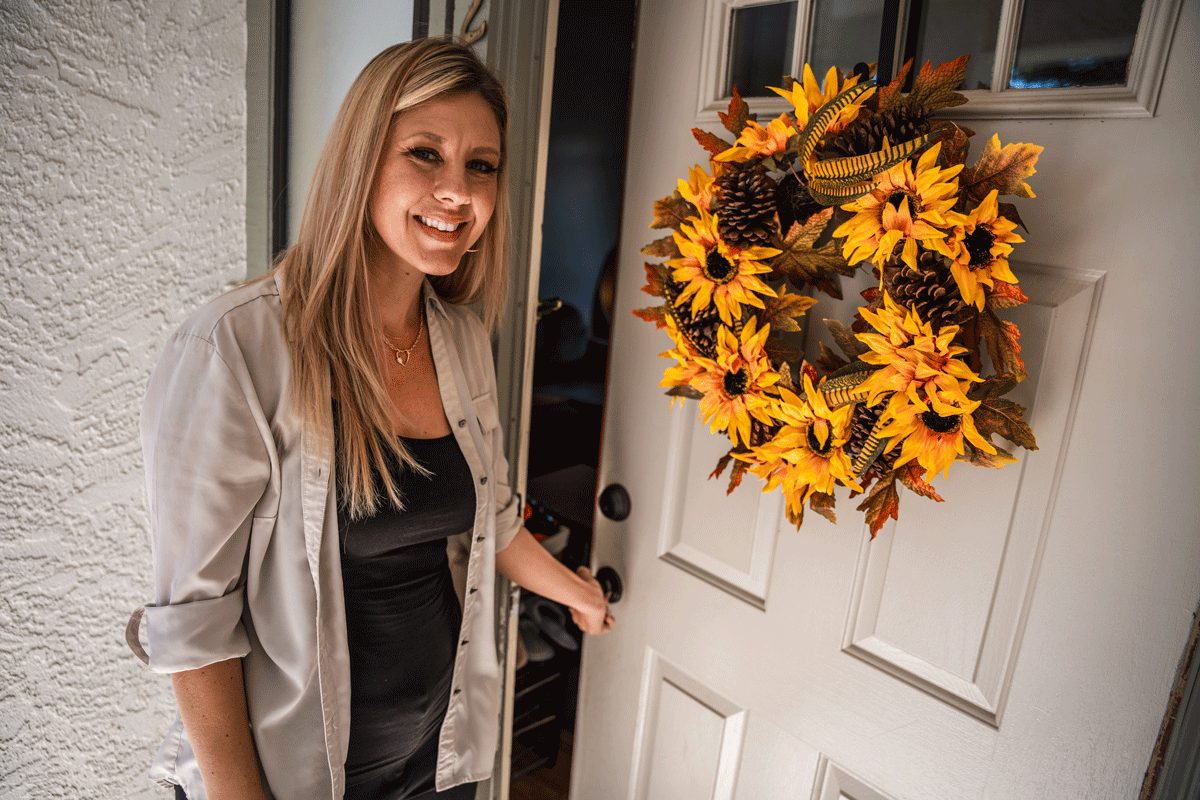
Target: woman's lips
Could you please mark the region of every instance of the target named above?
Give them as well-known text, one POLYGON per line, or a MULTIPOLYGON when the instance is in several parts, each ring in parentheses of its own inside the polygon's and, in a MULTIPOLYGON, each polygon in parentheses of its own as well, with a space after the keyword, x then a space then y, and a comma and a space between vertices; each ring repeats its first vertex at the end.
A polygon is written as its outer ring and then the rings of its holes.
POLYGON ((466 222, 455 223, 424 217, 417 215, 415 219, 426 234, 440 241, 450 243, 457 241, 467 226, 466 222), (447 230, 441 229, 453 224, 453 229, 447 230))

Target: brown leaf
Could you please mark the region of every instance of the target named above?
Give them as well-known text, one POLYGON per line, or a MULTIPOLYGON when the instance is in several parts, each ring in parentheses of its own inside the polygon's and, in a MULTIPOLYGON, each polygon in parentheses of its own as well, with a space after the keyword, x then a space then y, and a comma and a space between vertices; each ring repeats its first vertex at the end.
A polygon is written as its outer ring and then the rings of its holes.
POLYGON ((757 312, 759 330, 769 323, 773 332, 798 332, 803 330, 796 320, 806 312, 808 308, 816 304, 817 300, 810 297, 781 290, 776 298, 762 297, 764 309, 757 312))
POLYGON ((1030 298, 1015 284, 1010 284, 999 281, 994 281, 994 287, 988 292, 987 305, 992 308, 997 309, 1012 308, 1027 303, 1030 298))
POLYGON ((832 374, 843 367, 848 365, 849 362, 832 351, 824 342, 820 342, 821 354, 816 360, 815 365, 826 375, 832 374))
POLYGON ((968 207, 976 205, 995 189, 1001 195, 1010 194, 1025 198, 1036 197, 1024 179, 1036 172, 1035 165, 1043 149, 1041 145, 1014 143, 1001 147, 998 134, 994 134, 988 142, 975 165, 963 171, 960 178, 960 195, 968 201, 968 207))
POLYGON ((790 390, 795 390, 795 386, 792 381, 790 364, 786 361, 783 361, 778 371, 780 376, 778 384, 790 390))
POLYGON ((710 474, 709 479, 715 479, 719 478, 727 466, 734 458, 732 449, 719 459, 717 464, 713 471, 710 474))
POLYGON ((730 143, 713 134, 698 128, 693 128, 692 133, 700 145, 712 155, 717 155, 734 146, 730 143))
POLYGON ((1026 376, 1026 367, 1020 356, 1019 330, 1015 324, 1000 320, 992 309, 986 307, 979 316, 980 336, 986 346, 988 354, 997 372, 1009 372, 1026 376))
POLYGON ((747 470, 749 465, 745 462, 737 459, 733 464, 730 473, 729 482, 727 490, 727 495, 731 494, 741 483, 744 475, 747 470))
POLYGON ((675 258, 681 255, 673 236, 668 236, 654 241, 642 248, 641 254, 656 258, 675 258))
POLYGON ((909 59, 903 66, 899 72, 887 86, 880 89, 877 93, 880 112, 890 111, 900 105, 905 100, 901 91, 913 64, 913 60, 909 59))
POLYGON ((1016 224, 1027 232, 1028 228, 1021 218, 1015 205, 1010 203, 998 203, 998 214, 1016 224))
POLYGON ((976 401, 991 397, 999 397, 1009 392, 1024 378, 1008 372, 989 376, 980 382, 972 384, 968 392, 968 399, 976 401))
POLYGON ((692 387, 687 385, 673 386, 665 392, 667 396, 698 400, 703 398, 703 393, 692 387))
POLYGON ((987 397, 982 400, 980 405, 971 415, 976 428, 983 437, 988 438, 993 434, 997 434, 1028 450, 1038 450, 1036 440, 1030 427, 1023 419, 1025 409, 1015 402, 999 397, 987 397))
POLYGON ((835 498, 833 494, 815 492, 810 496, 809 503, 809 508, 824 517, 832 523, 836 524, 836 515, 834 510, 835 504, 835 498))
POLYGON ((718 115, 726 129, 736 137, 740 136, 748 121, 757 119, 757 115, 750 113, 748 104, 742 99, 735 84, 732 90, 728 114, 718 111, 718 115))
POLYGON ((917 462, 910 462, 896 469, 895 474, 906 488, 918 495, 932 499, 938 502, 944 502, 933 487, 924 480, 923 475, 925 471, 917 462))
POLYGON ((687 221, 689 217, 698 216, 698 212, 696 208, 682 197, 677 189, 673 195, 656 201, 654 205, 654 220, 651 224, 650 228, 670 228, 678 231, 681 224, 687 221))
POLYGON ((645 267, 647 278, 647 285, 642 287, 642 291, 650 295, 668 299, 666 288, 666 283, 670 276, 670 270, 665 264, 646 262, 645 267))
POLYGON ((899 499, 895 484, 895 473, 881 479, 872 487, 863 501, 856 509, 865 512, 865 519, 870 528, 871 537, 873 540, 888 518, 898 519, 898 507, 899 499))
POLYGON ((969 135, 961 128, 954 126, 952 132, 943 139, 938 161, 939 166, 945 168, 964 163, 969 152, 970 144, 969 135))
POLYGON ((831 218, 833 210, 827 207, 811 217, 803 224, 793 223, 785 238, 774 242, 774 246, 783 251, 775 260, 773 266, 775 271, 787 277, 798 289, 808 283, 820 286, 822 282, 833 283, 832 279, 835 274, 853 276, 856 270, 847 263, 836 243, 831 240, 815 250, 813 245, 831 218))
POLYGON ((851 330, 846 328, 839 320, 824 319, 824 321, 836 343, 850 361, 857 360, 858 356, 870 349, 856 337, 851 330))
POLYGON ((965 448, 965 455, 958 460, 965 460, 975 466, 997 469, 1012 463, 1017 463, 1018 459, 1002 448, 996 447, 996 454, 991 454, 974 447, 968 442, 964 442, 965 448))
POLYGON ((963 82, 969 55, 964 55, 952 61, 933 68, 930 61, 926 61, 915 79, 912 90, 905 96, 905 102, 911 107, 921 109, 927 113, 940 109, 964 104, 968 101, 964 96, 955 91, 963 82))
POLYGON ((665 306, 650 307, 632 310, 632 314, 646 321, 654 323, 657 329, 661 329, 666 327, 667 307, 665 306))

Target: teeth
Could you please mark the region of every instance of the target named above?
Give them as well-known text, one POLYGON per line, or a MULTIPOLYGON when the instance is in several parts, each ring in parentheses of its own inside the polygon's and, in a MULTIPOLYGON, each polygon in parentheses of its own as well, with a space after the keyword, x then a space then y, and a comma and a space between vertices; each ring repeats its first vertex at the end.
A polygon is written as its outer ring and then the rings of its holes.
POLYGON ((418 216, 419 221, 427 226, 432 227, 444 232, 449 232, 455 230, 459 227, 460 223, 450 223, 422 216, 418 216))

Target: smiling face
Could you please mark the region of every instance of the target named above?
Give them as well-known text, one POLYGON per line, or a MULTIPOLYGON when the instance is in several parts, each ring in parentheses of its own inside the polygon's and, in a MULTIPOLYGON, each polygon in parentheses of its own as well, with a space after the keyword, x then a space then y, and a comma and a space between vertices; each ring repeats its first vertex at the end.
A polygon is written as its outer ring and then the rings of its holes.
POLYGON ((468 248, 472 248, 485 229, 495 207, 502 155, 499 130, 494 112, 478 94, 470 93, 438 98, 394 115, 382 161, 368 206, 376 234, 369 253, 372 269, 384 271, 397 279, 444 275, 454 272, 468 248))

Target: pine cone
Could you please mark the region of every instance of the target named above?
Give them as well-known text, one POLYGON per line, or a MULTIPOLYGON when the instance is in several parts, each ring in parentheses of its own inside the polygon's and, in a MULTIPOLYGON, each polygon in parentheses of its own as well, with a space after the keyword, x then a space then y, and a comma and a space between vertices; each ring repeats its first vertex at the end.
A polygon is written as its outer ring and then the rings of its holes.
POLYGON ((930 132, 929 116, 903 105, 886 112, 861 116, 831 139, 823 143, 816 153, 820 159, 861 155, 882 150, 884 135, 892 146, 918 138, 930 132))
POLYGON ((780 180, 776 193, 776 210, 779 216, 780 236, 786 237, 793 223, 804 224, 812 216, 825 208, 811 197, 805 185, 790 171, 780 180))
POLYGON ((915 309, 922 320, 931 323, 934 330, 951 325, 961 325, 969 319, 974 309, 963 301, 960 291, 944 258, 938 254, 930 251, 920 251, 916 270, 905 264, 899 256, 893 256, 884 266, 884 289, 899 306, 915 309))
MULTIPOLYGON (((871 407, 862 402, 856 405, 851 425, 851 434, 843 449, 853 463, 857 458, 886 405, 884 400, 871 407)), ((890 452, 881 452, 873 464, 860 481, 866 483, 874 477, 880 477, 892 471, 900 451, 899 446, 890 452)))
POLYGON ((757 246, 767 246, 773 237, 776 185, 760 164, 748 169, 741 169, 727 172, 717 179, 720 206, 718 210, 719 232, 727 244, 742 249, 757 246))

